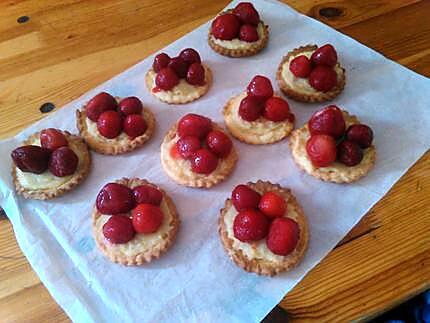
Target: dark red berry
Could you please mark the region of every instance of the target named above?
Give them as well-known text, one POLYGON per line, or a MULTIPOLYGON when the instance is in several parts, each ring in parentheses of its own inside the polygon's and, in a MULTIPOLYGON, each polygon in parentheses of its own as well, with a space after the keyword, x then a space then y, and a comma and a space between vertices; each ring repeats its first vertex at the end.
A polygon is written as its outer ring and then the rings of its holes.
MULTIPOLYGON (((268 99, 267 99, 264 105, 264 112, 263 116, 267 119, 275 122, 279 122, 287 120, 291 120, 292 115, 289 109, 289 105, 287 101, 279 97, 272 97, 268 99)), ((293 115, 293 119, 294 121, 294 117, 293 115)))
POLYGON ((155 56, 153 64, 153 69, 157 74, 162 69, 167 67, 170 61, 170 56, 165 53, 160 53, 155 56))
POLYGON ((179 120, 178 125, 177 131, 180 137, 189 136, 195 136, 201 139, 205 138, 208 133, 212 130, 212 122, 209 118, 199 115, 190 113, 186 115, 179 120))
POLYGON ((242 25, 239 32, 239 39, 246 42, 253 42, 258 41, 259 37, 256 27, 253 26, 248 24, 249 25, 242 25))
POLYGON ((344 134, 345 130, 345 122, 342 111, 336 105, 331 105, 318 111, 313 114, 308 122, 309 131, 312 135, 319 134, 324 134, 332 136, 336 138, 340 137, 344 134))
POLYGON ((179 55, 188 65, 189 66, 194 63, 201 63, 201 59, 199 54, 195 49, 191 48, 186 48, 181 51, 179 55))
POLYGON ((48 128, 41 131, 40 136, 40 142, 42 147, 48 149, 51 151, 57 150, 56 149, 64 146, 68 146, 68 142, 63 132, 57 129, 52 128, 48 128))
POLYGON ((119 102, 118 107, 118 111, 124 116, 134 114, 141 114, 142 112, 143 106, 141 100, 136 97, 126 97, 119 102))
POLYGON ((144 203, 147 204, 151 204, 159 206, 160 205, 163 198, 163 195, 161 191, 154 187, 150 185, 140 185, 133 188, 133 193, 136 204, 140 204, 144 203))
POLYGON ((217 167, 218 163, 218 159, 216 155, 210 151, 206 149, 201 149, 194 153, 192 158, 190 159, 191 163, 191 167, 193 172, 203 174, 209 174, 213 172, 217 167))
POLYGON ((133 139, 144 134, 146 132, 147 128, 147 124, 145 120, 142 116, 141 114, 130 114, 132 115, 127 115, 123 123, 123 129, 126 134, 131 138, 133 139))
POLYGON ((332 88, 336 86, 337 82, 337 75, 333 68, 323 65, 319 65, 314 68, 311 72, 309 76, 309 83, 312 87, 318 91, 326 92, 331 90, 332 88))
POLYGON ((134 196, 132 190, 128 187, 124 185, 117 183, 107 183, 101 190, 97 195, 96 204, 98 211, 103 214, 113 214, 126 213, 130 211, 135 205, 134 196))
POLYGON ((312 68, 310 60, 304 55, 302 55, 295 57, 290 63, 289 68, 292 73, 297 77, 304 78, 308 77, 311 72, 312 68))
POLYGON ((250 24, 256 26, 257 26, 260 21, 259 15, 257 11, 252 4, 253 3, 247 2, 241 2, 233 9, 233 13, 237 16, 242 24, 250 24))
POLYGON ((348 140, 344 140, 338 145, 337 150, 337 158, 339 161, 347 166, 354 166, 359 164, 363 158, 363 153, 359 145, 354 142, 348 140))
POLYGON ((205 84, 205 70, 201 63, 192 63, 189 68, 186 76, 186 80, 189 84, 193 85, 200 86, 205 84))
POLYGON ((224 158, 228 156, 229 155, 233 145, 231 139, 223 132, 218 130, 214 130, 209 133, 206 138, 206 143, 210 150, 214 153, 220 158, 224 158))
POLYGON ((257 209, 261 198, 260 194, 248 186, 246 185, 237 185, 232 192, 232 202, 237 211, 240 211, 248 209, 257 209))
POLYGON ((48 165, 51 152, 50 150, 39 146, 31 145, 27 145, 19 147, 12 151, 11 156, 15 164, 21 171, 25 172, 29 172, 37 174, 41 174, 48 169, 48 165))
POLYGON ((265 215, 259 211, 254 209, 247 209, 239 212, 236 216, 233 223, 233 231, 235 238, 243 242, 248 242, 257 241, 265 238, 268 232, 269 225, 269 221, 265 215))
POLYGON ((157 74, 155 79, 155 83, 158 88, 162 90, 168 91, 175 87, 179 82, 179 79, 174 70, 169 67, 160 70, 157 74))
POLYGON ((321 134, 316 135, 312 135, 308 140, 306 146, 306 150, 309 157, 313 165, 320 167, 326 167, 331 165, 336 159, 336 142, 333 137, 327 135, 321 134))
POLYGON ((266 242, 268 249, 277 255, 286 256, 292 252, 296 248, 299 238, 300 231, 297 222, 289 218, 281 217, 273 220, 270 226, 266 242))
POLYGON ((121 134, 123 127, 123 121, 121 116, 119 112, 115 111, 104 111, 100 116, 97 122, 97 127, 100 134, 105 137, 109 139, 115 138, 121 134))
POLYGON ((92 121, 96 122, 101 114, 105 111, 112 110, 116 110, 117 106, 117 102, 114 97, 109 94, 105 92, 101 92, 95 96, 86 104, 85 108, 86 116, 92 121))
POLYGON ((201 143, 199 138, 194 136, 184 136, 179 139, 176 144, 177 146, 178 151, 181 157, 185 158, 183 159, 188 159, 192 157, 194 153, 198 151, 201 147, 201 143))
POLYGON ((259 75, 257 75, 252 79, 247 88, 247 92, 248 96, 253 96, 255 97, 262 102, 273 96, 274 91, 270 80, 266 77, 259 75))
POLYGON ((260 100, 253 96, 252 96, 247 95, 249 96, 247 96, 241 100, 238 112, 241 118, 247 121, 254 121, 258 119, 263 113, 264 109, 264 105, 262 104, 260 100))
POLYGON ((75 172, 78 166, 79 161, 78 157, 74 151, 68 147, 61 147, 52 152, 50 157, 49 164, 49 169, 52 174, 58 177, 62 177, 66 176, 71 175, 75 172))
POLYGON ((125 214, 112 215, 108 220, 102 227, 104 237, 110 242, 114 244, 121 244, 126 243, 133 239, 135 235, 135 231, 133 227, 132 220, 125 214))
POLYGON ((236 15, 227 13, 228 14, 223 14, 215 18, 216 19, 212 22, 211 31, 212 34, 215 38, 223 40, 231 40, 238 37, 240 26, 239 20, 236 15))
POLYGON ((176 74, 179 78, 186 78, 188 69, 188 64, 180 57, 173 57, 175 58, 171 58, 170 63, 169 61, 168 67, 172 69, 176 74))
POLYGON ((328 44, 325 45, 320 47, 312 54, 311 59, 312 63, 316 66, 317 65, 326 65, 330 67, 332 67, 336 65, 337 61, 337 55, 336 51, 332 45, 328 44))
POLYGON ((357 125, 352 125, 348 128, 347 133, 347 139, 358 144, 360 147, 364 149, 370 147, 372 143, 373 139, 373 133, 372 129, 368 126, 363 124, 355 124, 357 125))

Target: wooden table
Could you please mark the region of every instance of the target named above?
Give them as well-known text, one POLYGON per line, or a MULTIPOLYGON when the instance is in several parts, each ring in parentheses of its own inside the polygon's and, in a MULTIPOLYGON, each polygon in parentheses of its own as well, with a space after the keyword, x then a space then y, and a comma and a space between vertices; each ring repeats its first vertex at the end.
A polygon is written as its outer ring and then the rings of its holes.
MULTIPOLYGON (((99 1, 56 0, 32 1, 7 0, 0 3, 0 138, 7 138, 44 116, 38 108, 49 101, 59 107, 129 67, 210 19, 226 5, 229 1, 162 1, 158 0, 132 1, 111 0, 99 1)), ((280 304, 293 320, 339 321, 367 319, 384 311, 430 287, 430 154, 427 152, 329 255, 305 277, 301 283, 288 294, 280 304)), ((415 71, 430 76, 430 1, 396 0, 375 0, 327 2, 318 0, 291 0, 286 2, 301 12, 320 20, 415 71)), ((0 317, 3 322, 24 322, 69 321, 67 317, 50 296, 30 267, 15 241, 11 225, 6 218, 0 216, 0 317)), ((414 111, 413 102, 405 108, 414 111)))

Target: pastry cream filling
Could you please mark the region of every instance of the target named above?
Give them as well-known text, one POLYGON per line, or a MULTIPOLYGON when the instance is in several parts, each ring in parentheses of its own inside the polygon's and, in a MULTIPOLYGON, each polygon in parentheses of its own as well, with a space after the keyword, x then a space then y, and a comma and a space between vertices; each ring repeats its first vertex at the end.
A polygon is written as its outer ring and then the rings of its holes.
MULTIPOLYGON (((287 84, 292 88, 297 91, 309 93, 317 93, 318 91, 312 87, 309 83, 308 78, 303 78, 297 77, 290 71, 289 67, 290 63, 295 57, 299 56, 304 55, 309 59, 314 51, 306 51, 308 52, 303 52, 289 58, 289 60, 284 63, 282 67, 282 77, 287 84)), ((343 71, 338 62, 334 67, 334 69, 337 75, 338 81, 343 73, 343 71)))
MULTIPOLYGON (((28 172, 23 172, 18 168, 16 166, 16 172, 17 178, 21 185, 25 188, 34 190, 41 189, 56 188, 69 181, 73 176, 73 174, 68 176, 62 177, 58 177, 54 175, 48 170, 41 174, 36 174, 28 172)), ((69 141, 69 148, 75 152, 79 159, 78 167, 76 171, 81 167, 83 158, 82 153, 73 141, 69 141)), ((34 145, 41 146, 39 139, 35 139, 33 142, 27 143, 30 145, 34 145)))
MULTIPOLYGON (((341 163, 336 161, 331 165, 327 167, 317 167, 313 165, 307 153, 306 148, 306 143, 310 137, 310 133, 306 124, 305 126, 297 130, 299 132, 298 141, 294 143, 294 148, 293 150, 298 163, 308 172, 311 173, 316 170, 320 172, 336 172, 340 176, 345 175, 345 181, 349 178, 348 174, 357 168, 363 167, 363 165, 371 163, 372 154, 371 153, 371 149, 369 148, 363 150, 363 158, 361 162, 357 165, 353 166, 347 166, 341 163)), ((351 125, 356 123, 351 121, 351 118, 344 114, 344 117, 346 125, 346 129, 351 125)))
POLYGON ((151 90, 153 95, 157 97, 161 100, 168 101, 182 101, 191 100, 202 95, 202 93, 206 91, 206 85, 209 81, 209 73, 208 69, 204 64, 205 74, 205 84, 201 86, 191 85, 186 80, 181 78, 178 84, 170 90, 166 91, 162 90, 154 92, 152 89, 156 88, 155 80, 157 73, 153 69, 149 70, 147 76, 151 83, 147 85, 151 90))
POLYGON ((165 236, 171 228, 170 224, 172 217, 169 210, 164 198, 163 199, 160 205, 160 208, 164 216, 162 224, 156 232, 149 234, 145 234, 137 233, 134 238, 130 241, 126 243, 120 244, 114 244, 109 242, 104 238, 103 233, 103 225, 107 222, 111 215, 105 215, 103 214, 98 217, 96 221, 96 232, 102 235, 104 241, 108 244, 110 249, 114 252, 123 254, 127 256, 132 256, 136 254, 141 252, 143 253, 151 250, 159 244, 164 241, 165 236))
POLYGON ((231 102, 231 108, 230 112, 226 117, 226 122, 232 127, 238 128, 238 132, 246 134, 251 134, 257 136, 262 140, 266 141, 274 137, 284 137, 286 133, 290 132, 293 128, 293 124, 287 120, 279 122, 270 121, 262 117, 254 121, 247 121, 241 118, 239 114, 239 109, 240 103, 244 97, 245 98, 247 94, 245 92, 233 98, 231 102))
POLYGON ((256 44, 258 44, 262 42, 264 35, 264 27, 262 23, 260 22, 257 27, 257 31, 259 38, 257 41, 253 42, 248 42, 240 40, 239 38, 235 38, 231 40, 223 40, 215 38, 212 34, 210 35, 212 42, 222 47, 229 49, 247 49, 256 44))
POLYGON ((176 136, 171 140, 167 142, 163 142, 161 146, 161 157, 168 168, 174 172, 177 177, 195 178, 195 179, 199 178, 204 179, 221 171, 227 166, 223 159, 219 159, 218 162, 217 168, 211 173, 209 175, 196 173, 191 170, 191 161, 181 158, 173 158, 170 154, 171 149, 176 143, 179 139, 179 137, 176 133, 176 136))
MULTIPOLYGON (((98 130, 97 126, 97 122, 92 121, 92 120, 87 117, 85 119, 87 130, 87 132, 93 137, 98 139, 96 140, 106 143, 125 144, 129 142, 133 139, 128 136, 123 130, 120 134, 120 135, 114 138, 110 139, 103 136, 102 136, 98 130)), ((145 120, 146 122, 149 118, 148 113, 144 108, 142 111, 142 116, 145 120)))
MULTIPOLYGON (((277 255, 268 249, 266 242, 266 238, 261 240, 249 243, 243 242, 239 240, 234 237, 233 226, 234 220, 238 212, 232 204, 226 213, 225 212, 224 220, 227 231, 227 234, 230 239, 233 240, 233 249, 240 249, 245 256, 249 259, 263 259, 268 261, 277 262, 284 262, 286 258, 294 254, 294 251, 287 256, 283 256, 277 255)), ((292 219, 297 222, 298 215, 295 209, 291 203, 287 203, 287 210, 284 216, 292 219)))

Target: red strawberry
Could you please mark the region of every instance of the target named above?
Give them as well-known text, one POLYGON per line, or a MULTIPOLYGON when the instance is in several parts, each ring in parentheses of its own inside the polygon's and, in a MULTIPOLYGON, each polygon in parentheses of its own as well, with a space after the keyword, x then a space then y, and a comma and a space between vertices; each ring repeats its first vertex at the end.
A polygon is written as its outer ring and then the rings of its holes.
POLYGON ((261 198, 258 207, 263 214, 270 218, 280 217, 284 215, 287 209, 287 205, 285 199, 275 192, 269 191, 264 194, 261 198))
POLYGON ((228 156, 229 155, 232 148, 232 142, 230 138, 223 132, 222 131, 214 130, 209 133, 206 138, 206 143, 210 150, 214 153, 220 158, 224 158, 228 156))
POLYGON ((308 122, 309 131, 312 135, 319 134, 326 134, 338 138, 344 134, 345 130, 345 122, 342 111, 335 105, 331 105, 318 111, 313 114, 308 122))
POLYGON ((242 25, 239 32, 239 39, 246 42, 253 42, 258 41, 259 37, 256 27, 253 26, 248 24, 244 24, 246 25, 242 25))
POLYGON ((170 56, 165 53, 160 53, 155 56, 153 64, 153 69, 157 74, 162 69, 167 67, 170 61, 170 56))
POLYGON ((172 69, 176 74, 179 78, 186 78, 188 69, 188 64, 180 57, 173 57, 175 58, 171 58, 170 63, 169 61, 168 67, 172 69))
POLYGON ((195 50, 192 48, 186 48, 181 51, 179 55, 188 65, 189 66, 194 63, 201 63, 201 59, 199 53, 195 50))
POLYGON ((262 102, 273 96, 273 88, 271 84, 271 81, 266 77, 259 75, 257 75, 252 79, 247 88, 247 92, 248 96, 253 96, 255 97, 262 102))
POLYGON ((128 187, 124 185, 117 183, 108 183, 101 189, 97 196, 96 203, 97 208, 100 213, 105 214, 112 214, 127 213, 134 207, 135 203, 133 194, 132 190, 128 187))
POLYGON ((71 175, 75 172, 78 166, 79 161, 78 157, 74 151, 68 147, 61 147, 53 151, 51 155, 48 166, 51 173, 58 177, 62 177, 66 176, 71 175))
POLYGON ((194 153, 194 154, 190 161, 191 161, 191 167, 193 172, 203 174, 209 174, 214 171, 217 167, 218 163, 218 159, 216 155, 206 149, 201 149, 194 153))
POLYGON ((109 139, 115 138, 121 134, 123 127, 123 122, 120 114, 116 111, 110 111, 106 111, 101 114, 97 122, 97 127, 100 134, 105 137, 109 139))
POLYGON ((347 136, 347 139, 358 144, 360 147, 364 149, 370 147, 372 143, 373 139, 373 133, 372 129, 368 126, 363 124, 355 124, 357 125, 352 125, 348 128, 346 136, 347 136))
POLYGON ((256 26, 257 26, 260 21, 259 15, 257 11, 252 4, 253 3, 245 2, 241 2, 234 8, 233 13, 238 17, 242 24, 250 24, 256 26))
POLYGON ((267 99, 264 105, 264 111, 263 116, 267 119, 276 122, 287 120, 293 122, 295 118, 293 114, 289 111, 289 105, 287 101, 279 97, 272 97, 267 99))
POLYGON ((333 68, 323 65, 319 65, 314 68, 311 72, 309 76, 309 83, 312 87, 318 91, 326 92, 331 90, 332 88, 336 86, 337 82, 337 75, 333 68))
POLYGON ((320 47, 312 54, 311 59, 311 60, 314 65, 326 65, 330 67, 332 67, 336 65, 337 61, 337 55, 336 51, 332 45, 331 44, 327 44, 321 47, 320 47))
POLYGON ((336 142, 333 137, 327 135, 321 134, 316 135, 312 135, 307 142, 306 146, 306 150, 308 155, 311 160, 312 164, 318 167, 326 167, 332 164, 336 159, 336 142))
POLYGON ((104 225, 102 229, 104 237, 110 242, 114 244, 121 244, 126 243, 132 240, 135 235, 135 231, 132 224, 132 220, 128 216, 124 214, 112 215, 104 225))
POLYGON ((231 40, 238 37, 240 27, 240 23, 237 17, 233 14, 226 13, 228 14, 223 14, 215 18, 215 19, 212 23, 211 32, 214 37, 218 39, 225 40, 231 40))
POLYGON ((247 96, 241 100, 238 112, 241 118, 247 121, 254 121, 256 120, 262 115, 264 108, 263 104, 259 101, 256 97, 247 95, 249 96, 247 96))
POLYGON ((143 106, 141 100, 136 97, 126 97, 119 102, 118 107, 118 111, 124 116, 134 114, 141 114, 142 112, 143 106))
POLYGON ((85 109, 86 115, 91 121, 97 122, 98 119, 102 112, 110 110, 115 110, 117 107, 117 103, 114 97, 109 94, 105 92, 101 92, 95 96, 86 104, 85 109))
POLYGON ((184 136, 179 139, 176 144, 180 156, 181 156, 185 159, 187 159, 191 158, 194 154, 196 152, 201 148, 201 143, 199 138, 194 136, 184 136))
POLYGON ((132 115, 127 115, 123 123, 124 132, 131 138, 133 139, 144 134, 146 132, 147 128, 147 124, 145 120, 142 116, 141 114, 130 114, 132 115))
POLYGON ((299 239, 299 235, 300 231, 297 223, 292 219, 282 217, 284 218, 277 218, 273 220, 270 226, 268 235, 266 243, 269 250, 271 250, 275 255, 285 256, 291 253, 296 247, 299 239))
POLYGON ((344 140, 338 145, 337 150, 337 157, 339 161, 347 166, 354 166, 359 164, 363 158, 363 153, 359 145, 353 142, 348 140, 344 140))
POLYGON ((134 187, 133 190, 132 190, 136 204, 150 204, 158 206, 160 205, 163 198, 163 195, 160 190, 150 185, 141 185, 134 187))
POLYGON ((189 136, 195 136, 202 139, 212 130, 212 121, 208 118, 200 115, 194 114, 187 114, 179 120, 178 125, 177 131, 180 137, 189 136))
POLYGON ((260 201, 261 195, 246 185, 237 185, 232 192, 232 202, 237 211, 242 211, 246 209, 254 209, 258 208, 258 205, 260 201))
POLYGON ((40 142, 42 147, 50 150, 53 151, 60 147, 67 146, 68 146, 68 142, 65 136, 60 130, 52 128, 48 128, 41 131, 40 136, 40 142))
POLYGON ((175 72, 172 68, 168 67, 160 70, 157 74, 155 79, 155 83, 156 85, 159 89, 167 91, 172 89, 173 88, 179 83, 179 79, 175 72))
POLYGON ((164 216, 160 208, 157 206, 150 204, 138 204, 132 211, 132 223, 134 228, 137 233, 141 233, 148 234, 156 232, 162 224, 164 216))
POLYGON ((37 174, 40 174, 47 170, 51 151, 45 148, 39 146, 31 145, 28 145, 19 147, 12 151, 11 156, 15 164, 21 171, 25 172, 29 172, 37 174))
POLYGON ((310 60, 304 55, 302 55, 295 57, 290 63, 289 68, 292 73, 297 77, 304 78, 308 77, 311 72, 312 68, 310 60))
POLYGON ((205 70, 201 63, 194 63, 192 64, 191 64, 187 71, 186 80, 189 84, 193 85, 200 86, 205 84, 205 70))
POLYGON ((233 231, 235 238, 243 242, 248 242, 257 241, 265 238, 268 232, 269 224, 268 220, 264 214, 257 210, 251 209, 247 209, 239 212, 236 216, 234 220, 233 227, 233 231))

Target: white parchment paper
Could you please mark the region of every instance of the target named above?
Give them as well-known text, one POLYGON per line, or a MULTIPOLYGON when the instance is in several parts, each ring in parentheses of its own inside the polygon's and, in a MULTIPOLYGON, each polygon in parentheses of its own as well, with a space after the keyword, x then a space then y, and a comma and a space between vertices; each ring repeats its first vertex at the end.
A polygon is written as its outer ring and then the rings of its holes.
MULTIPOLYGON (((429 101, 430 86, 429 80, 408 70, 353 40, 314 20, 299 14, 287 6, 273 1, 256 0, 255 4, 265 22, 270 25, 270 39, 267 49, 253 57, 237 59, 223 57, 211 51, 206 41, 209 22, 164 49, 169 55, 174 56, 183 48, 195 47, 214 73, 214 83, 207 95, 193 103, 181 106, 169 106, 158 101, 149 94, 144 85, 144 74, 152 64, 152 56, 86 94, 13 138, 0 142, 0 153, 4 156, 0 166, 0 203, 12 221, 18 242, 32 266, 55 299, 75 322, 165 322, 257 322, 311 269, 315 266, 428 148, 430 132, 429 101), (347 82, 345 91, 332 102, 348 110, 374 129, 377 152, 377 164, 367 177, 352 185, 340 185, 321 182, 301 172, 292 161, 286 140, 274 145, 253 146, 234 141, 240 155, 237 169, 225 182, 208 190, 186 188, 176 185, 163 173, 159 159, 159 147, 164 134, 173 122, 188 112, 204 114, 223 124, 221 109, 230 97, 242 91, 255 74, 268 75, 276 88, 275 72, 282 57, 291 49, 308 43, 333 44, 337 49, 341 63, 346 69, 347 82), (47 127, 56 127, 76 132, 74 110, 102 89, 120 97, 138 95, 155 113, 158 125, 155 135, 143 148, 128 154, 112 157, 93 153, 94 162, 90 176, 80 187, 60 198, 45 202, 25 200, 15 194, 10 173, 11 161, 8 155, 29 134, 47 127), (217 234, 217 220, 220 208, 236 184, 258 179, 270 180, 292 188, 309 218, 311 236, 309 249, 302 263, 291 272, 270 278, 250 274, 235 266, 223 250, 217 234), (177 242, 164 257, 142 268, 129 268, 114 264, 105 259, 95 246, 91 233, 90 214, 97 192, 105 183, 124 176, 146 178, 162 186, 173 197, 183 221, 177 242)), ((303 104, 288 100, 297 118, 297 125, 301 126, 316 109, 322 108, 325 104, 303 104)))

